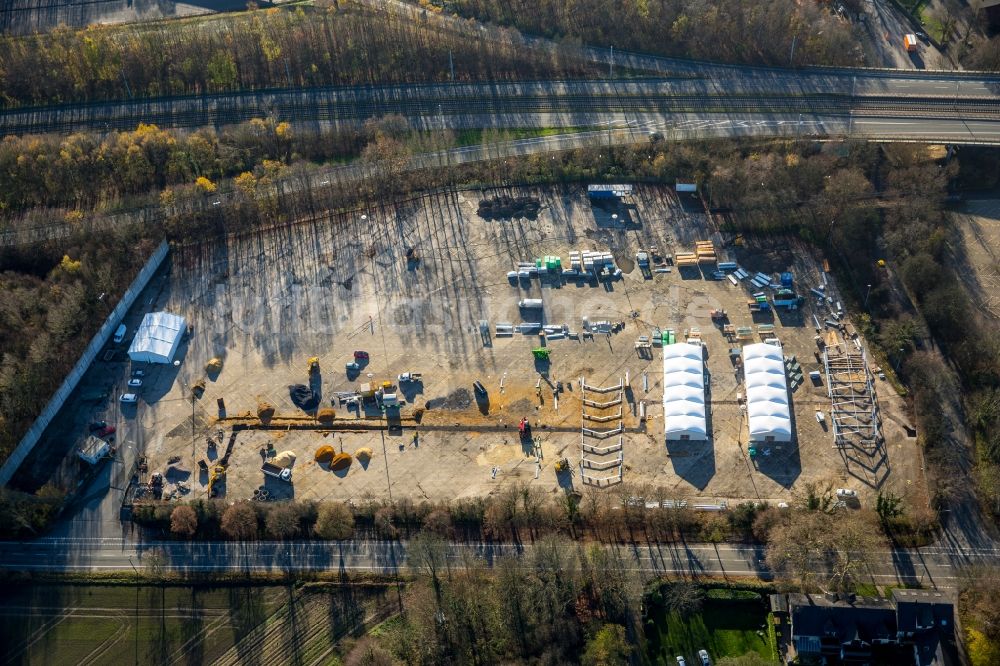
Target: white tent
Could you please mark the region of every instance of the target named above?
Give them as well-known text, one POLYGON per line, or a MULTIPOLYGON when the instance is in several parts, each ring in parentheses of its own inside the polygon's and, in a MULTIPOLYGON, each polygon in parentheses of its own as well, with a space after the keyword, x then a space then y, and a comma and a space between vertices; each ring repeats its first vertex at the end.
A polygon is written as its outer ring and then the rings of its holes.
POLYGON ((761 343, 743 346, 743 359, 750 441, 759 442, 791 442, 792 432, 786 376, 781 346, 761 343))
POLYGON ((171 363, 183 337, 186 327, 185 319, 181 316, 165 312, 146 313, 130 346, 128 353, 131 360, 165 364, 171 363))
POLYGON ((703 348, 700 344, 674 343, 663 347, 664 378, 663 383, 663 397, 665 436, 667 440, 704 440, 708 438, 706 425, 703 348))

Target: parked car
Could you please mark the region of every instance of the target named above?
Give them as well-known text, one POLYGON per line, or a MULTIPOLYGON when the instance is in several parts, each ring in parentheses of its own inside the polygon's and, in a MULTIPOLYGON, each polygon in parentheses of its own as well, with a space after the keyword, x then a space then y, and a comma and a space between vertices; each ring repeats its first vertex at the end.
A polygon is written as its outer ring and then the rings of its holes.
POLYGON ((140 369, 137 369, 132 372, 132 377, 135 378, 141 378, 145 376, 146 372, 140 369))
POLYGON ((364 351, 354 351, 354 357, 355 361, 360 360, 368 361, 370 357, 368 352, 364 351))
POLYGON ((116 432, 115 426, 110 425, 106 425, 105 427, 99 430, 94 433, 97 437, 102 438, 108 437, 116 432))
POLYGON ((852 489, 838 488, 835 492, 837 497, 843 499, 852 498, 856 498, 858 495, 857 491, 852 489))
POLYGON ((711 662, 707 651, 703 649, 698 651, 698 655, 700 659, 703 666, 711 666, 711 662))
POLYGON ((686 662, 683 656, 679 655, 675 657, 677 658, 676 659, 678 666, 686 666, 686 662))
POLYGON ((134 393, 125 393, 120 396, 120 403, 136 403, 138 400, 138 395, 134 393))
POLYGON ((89 426, 89 431, 93 432, 104 428, 108 425, 106 421, 102 420, 100 421, 92 422, 89 426))
POLYGON ((133 378, 128 381, 127 385, 131 388, 138 388, 142 386, 142 379, 138 378, 133 378))

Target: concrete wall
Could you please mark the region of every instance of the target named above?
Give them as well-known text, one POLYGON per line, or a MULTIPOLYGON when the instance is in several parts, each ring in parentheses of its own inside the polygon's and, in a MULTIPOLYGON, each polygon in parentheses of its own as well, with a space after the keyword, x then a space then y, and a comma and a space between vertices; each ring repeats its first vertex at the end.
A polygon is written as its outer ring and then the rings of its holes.
POLYGON ((50 423, 55 417, 82 377, 122 321, 126 313, 152 277, 162 264, 169 251, 169 244, 164 240, 156 249, 106 320, 65 380, 19 443, 15 450, 0 469, 0 485, 6 485, 23 461, 33 449, 50 423))

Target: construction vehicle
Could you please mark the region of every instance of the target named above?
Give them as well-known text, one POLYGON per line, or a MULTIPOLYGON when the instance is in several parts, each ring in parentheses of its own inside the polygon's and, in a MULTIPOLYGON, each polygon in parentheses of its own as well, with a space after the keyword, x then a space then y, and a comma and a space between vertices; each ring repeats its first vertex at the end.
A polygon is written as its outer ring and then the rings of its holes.
POLYGON ((265 475, 273 477, 291 484, 292 473, 291 469, 282 467, 268 462, 264 462, 261 467, 261 470, 265 475))
POLYGON ((526 418, 522 418, 518 426, 521 439, 531 439, 531 427, 526 418))
POLYGON ((216 483, 225 478, 226 474, 226 467, 219 465, 215 465, 212 469, 209 475, 209 479, 208 490, 210 499, 218 494, 214 487, 216 483))
POLYGON ((917 38, 915 34, 912 33, 904 35, 904 47, 907 52, 914 52, 918 50, 918 45, 917 38))
POLYGON ((713 309, 710 311, 710 315, 713 320, 725 320, 728 316, 724 309, 713 309))
POLYGON ((422 374, 413 372, 405 372, 397 376, 397 380, 400 384, 405 383, 415 383, 422 382, 422 374))
POLYGON ((565 457, 558 460, 555 464, 555 471, 558 473, 564 473, 570 469, 568 458, 565 457))
POLYGON ((319 361, 318 357, 310 357, 307 362, 308 366, 309 376, 313 375, 319 372, 320 368, 319 361))
POLYGON ((550 359, 550 350, 547 348, 536 348, 532 350, 533 357, 537 360, 544 360, 546 361, 550 359))

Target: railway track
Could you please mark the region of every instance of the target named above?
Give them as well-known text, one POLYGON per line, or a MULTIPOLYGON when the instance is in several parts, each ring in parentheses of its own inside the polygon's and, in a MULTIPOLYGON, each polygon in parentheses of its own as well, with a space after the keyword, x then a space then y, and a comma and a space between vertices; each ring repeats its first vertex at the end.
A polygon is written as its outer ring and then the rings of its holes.
POLYGON ((1000 120, 1000 97, 912 96, 881 95, 749 93, 723 94, 714 92, 705 94, 635 91, 617 93, 601 88, 587 94, 572 89, 546 94, 536 90, 496 91, 492 94, 469 94, 446 87, 430 87, 414 93, 398 87, 380 92, 376 89, 348 90, 268 92, 99 104, 46 107, 2 112, 0 116, 0 134, 63 133, 84 130, 100 131, 134 129, 140 121, 166 127, 222 126, 243 122, 256 117, 271 116, 295 123, 356 124, 369 118, 393 114, 424 120, 427 126, 445 126, 448 119, 461 118, 463 127, 475 126, 476 118, 492 126, 498 118, 515 122, 519 116, 548 115, 583 118, 611 114, 662 114, 709 113, 835 115, 877 115, 881 117, 1000 120))

